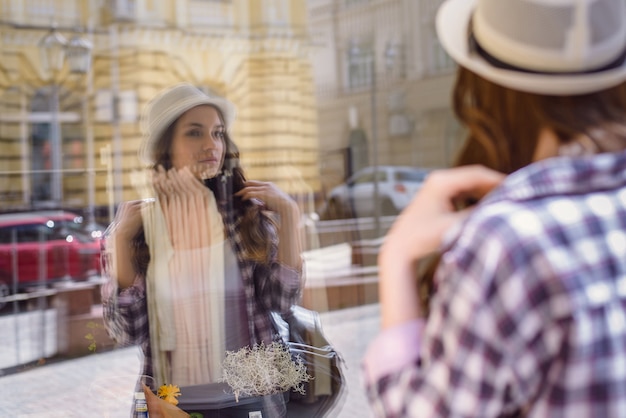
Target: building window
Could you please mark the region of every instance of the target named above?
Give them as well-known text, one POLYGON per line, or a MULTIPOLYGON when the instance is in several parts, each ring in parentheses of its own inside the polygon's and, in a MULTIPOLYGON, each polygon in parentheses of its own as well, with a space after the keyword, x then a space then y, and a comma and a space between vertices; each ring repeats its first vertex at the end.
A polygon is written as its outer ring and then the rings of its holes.
POLYGON ((51 147, 49 129, 49 124, 40 123, 32 125, 31 132, 31 158, 30 165, 33 171, 31 180, 32 200, 35 202, 52 200, 50 183, 51 183, 50 171, 52 170, 51 147))
POLYGON ((135 19, 136 7, 135 0, 109 0, 109 7, 112 13, 114 19, 119 20, 131 20, 135 19))
POLYGON ((202 26, 223 27, 232 26, 234 23, 234 16, 233 12, 232 1, 224 0, 191 0, 188 7, 189 13, 189 23, 193 26, 202 26))
POLYGON ((431 74, 436 74, 450 71, 455 67, 455 63, 443 48, 436 34, 435 26, 434 23, 431 27, 431 32, 429 48, 429 54, 431 59, 429 60, 430 64, 428 71, 431 74))
POLYGON ((406 76, 406 66, 405 47, 403 43, 390 41, 385 45, 384 56, 384 60, 386 75, 389 80, 395 80, 404 79, 406 76))
POLYGON ((58 25, 66 25, 75 24, 79 17, 77 4, 62 4, 53 0, 27 0, 20 2, 12 1, 3 3, 8 3, 5 10, 9 13, 10 20, 22 21, 26 23, 49 26, 53 22, 58 25), (20 9, 26 12, 21 17, 20 9))
POLYGON ((289 15, 290 11, 289 6, 289 1, 283 0, 267 0, 265 5, 263 9, 265 23, 269 25, 279 26, 283 26, 289 24, 289 15))
POLYGON ((360 88, 369 86, 372 84, 374 75, 373 73, 374 69, 374 53, 372 45, 360 45, 353 41, 351 45, 348 49, 347 56, 347 85, 349 90, 359 89, 360 88))
POLYGON ((421 34, 426 55, 426 73, 432 75, 450 71, 455 67, 454 62, 445 51, 441 45, 437 36, 435 23, 437 11, 443 0, 422 0, 421 4, 421 13, 422 17, 421 34))

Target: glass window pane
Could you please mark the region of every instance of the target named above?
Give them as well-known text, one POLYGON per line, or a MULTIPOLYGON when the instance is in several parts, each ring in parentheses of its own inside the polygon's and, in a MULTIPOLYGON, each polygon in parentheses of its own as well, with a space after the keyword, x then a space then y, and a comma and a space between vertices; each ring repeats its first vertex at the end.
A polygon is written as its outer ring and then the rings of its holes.
MULTIPOLYGON (((296 305, 320 314, 312 316, 345 362, 343 399, 326 417, 372 416, 361 384, 360 361, 380 326, 377 258, 380 242, 430 170, 451 164, 465 135, 448 104, 453 81, 449 57, 443 55, 434 35, 434 17, 441 0, 330 0, 237 2, 226 0, 81 2, 29 0, 0 9, 2 39, 0 69, 0 324, 6 342, 0 368, 8 399, 19 399, 5 415, 46 416, 52 404, 61 415, 71 416, 77 405, 90 404, 92 416, 128 416, 133 407, 136 383, 171 383, 181 387, 181 406, 197 395, 213 402, 234 395, 232 387, 220 381, 227 354, 276 337, 267 310, 284 311, 296 305), (93 42, 91 73, 71 73, 67 60, 59 73, 44 73, 37 58, 37 41, 52 28, 41 16, 57 17, 57 31, 69 40, 75 35, 93 42), (164 106, 160 116, 150 121, 146 113, 159 91, 186 81, 213 98, 215 107, 201 106, 204 112, 181 131, 183 114, 165 117, 175 106, 164 106), (160 164, 172 175, 183 166, 189 168, 191 184, 154 180, 160 164), (197 382, 216 396, 192 391, 197 382), (20 217, 20 227, 7 217, 20 217)), ((302 400, 292 393, 287 408, 309 408, 329 376, 316 376, 302 400)))

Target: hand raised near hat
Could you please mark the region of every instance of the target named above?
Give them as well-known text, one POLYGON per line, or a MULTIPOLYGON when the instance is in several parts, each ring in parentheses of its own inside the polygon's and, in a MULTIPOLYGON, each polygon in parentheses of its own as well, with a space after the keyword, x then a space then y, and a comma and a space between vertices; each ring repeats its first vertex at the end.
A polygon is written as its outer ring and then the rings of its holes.
POLYGON ((383 247, 392 249, 396 255, 399 250, 401 255, 411 259, 418 259, 437 250, 446 231, 467 217, 471 211, 471 207, 459 210, 459 202, 478 201, 499 184, 505 177, 502 173, 477 165, 473 165, 444 170, 438 170, 429 175, 421 189, 408 206, 400 215, 390 230, 383 247))
POLYGON ((142 225, 141 207, 145 203, 141 200, 136 200, 134 201, 122 202, 119 206, 118 211, 116 216, 117 224, 114 230, 115 234, 125 239, 133 239, 140 229, 142 225))
POLYGON ((106 239, 106 244, 116 261, 109 266, 111 275, 116 278, 118 284, 121 289, 131 286, 133 284, 136 274, 133 262, 131 259, 135 253, 135 242, 143 223, 141 209, 145 203, 142 199, 121 203, 116 214, 115 222, 110 234, 106 239))
POLYGON ((281 214, 289 214, 296 210, 297 212, 297 206, 292 198, 287 194, 281 190, 274 184, 270 182, 252 181, 246 181, 243 189, 242 189, 234 195, 239 196, 244 200, 253 200, 267 209, 281 214))
POLYGON ((502 182, 505 177, 503 174, 477 165, 434 171, 426 180, 422 188, 396 220, 386 237, 378 256, 378 261, 380 276, 380 297, 382 309, 382 324, 384 328, 395 325, 423 316, 418 299, 418 292, 415 277, 415 266, 419 259, 438 250, 445 233, 464 219, 470 214, 472 207, 458 210, 458 201, 478 201, 502 182))
POLYGON ((278 213, 280 217, 280 221, 278 229, 279 238, 278 253, 278 257, 279 261, 297 270, 301 270, 301 245, 299 233, 300 212, 297 204, 290 196, 281 190, 274 184, 269 182, 251 181, 246 181, 244 188, 235 194, 245 200, 252 200, 267 209, 278 213))

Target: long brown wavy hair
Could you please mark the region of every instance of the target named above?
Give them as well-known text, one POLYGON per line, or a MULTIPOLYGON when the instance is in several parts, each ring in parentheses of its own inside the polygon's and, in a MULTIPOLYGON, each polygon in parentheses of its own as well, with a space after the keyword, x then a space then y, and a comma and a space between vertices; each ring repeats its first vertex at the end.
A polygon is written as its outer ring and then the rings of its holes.
MULTIPOLYGON (((453 107, 455 114, 468 131, 466 139, 455 159, 454 166, 481 164, 506 174, 511 173, 532 163, 539 135, 542 129, 549 129, 554 132, 561 145, 569 144, 581 137, 591 144, 594 153, 613 152, 626 149, 626 83, 604 90, 588 94, 569 96, 543 95, 518 91, 495 84, 460 66, 453 91, 453 107)), ((439 262, 439 256, 435 257, 422 264, 422 270, 418 271, 420 294, 424 312, 428 312, 429 301, 433 291, 433 277, 439 262)))
POLYGON ((616 87, 584 95, 564 96, 545 95, 522 92, 497 85, 462 67, 458 71, 453 93, 453 108, 456 115, 469 131, 465 142, 457 156, 455 165, 482 164, 507 174, 517 170, 531 163, 540 131, 547 128, 553 131, 563 146, 582 136, 588 137, 595 147, 595 153, 619 151, 626 148, 626 82, 616 87))
MULTIPOLYGON (((235 194, 244 187, 246 179, 244 172, 240 164, 240 154, 238 148, 225 130, 224 134, 225 154, 220 173, 215 177, 204 181, 205 186, 212 190, 222 209, 224 217, 240 219, 240 229, 242 236, 241 246, 245 253, 243 257, 256 262, 267 263, 269 259, 271 242, 269 229, 265 228, 267 224, 259 221, 261 214, 261 208, 249 201, 245 201, 235 194)), ((174 130, 180 116, 164 131, 152 150, 152 155, 155 162, 152 168, 156 169, 160 165, 166 170, 172 169, 171 150, 174 134, 174 130)), ((145 240, 145 235, 142 227, 133 241, 133 246, 135 250, 134 265, 136 271, 145 276, 150 258, 149 250, 145 240)), ((219 107, 211 106, 217 111, 221 121, 225 120, 219 107)), ((273 224, 273 220, 267 216, 269 224, 273 224)))

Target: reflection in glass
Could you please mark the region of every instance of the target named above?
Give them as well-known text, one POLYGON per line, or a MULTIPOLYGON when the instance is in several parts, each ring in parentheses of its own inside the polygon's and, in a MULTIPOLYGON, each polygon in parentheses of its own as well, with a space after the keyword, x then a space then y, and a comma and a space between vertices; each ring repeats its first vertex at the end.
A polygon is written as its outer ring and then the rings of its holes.
MULTIPOLYGON (((302 266, 300 258, 299 209, 290 197, 270 183, 246 180, 239 164, 238 151, 228 132, 234 113, 233 105, 224 99, 206 94, 188 84, 180 84, 162 93, 150 103, 147 114, 147 127, 140 157, 151 165, 140 187, 143 200, 122 204, 106 238, 105 263, 109 281, 103 292, 105 322, 112 336, 121 344, 140 344, 144 354, 143 374, 154 378, 153 391, 163 384, 174 384, 180 387, 186 402, 194 403, 189 394, 201 392, 206 409, 220 409, 224 404, 223 364, 227 351, 234 352, 261 344, 269 346, 277 337, 270 311, 284 312, 297 302, 302 290, 302 266)), ((252 412, 258 408, 268 411, 271 417, 285 416, 283 390, 279 391, 281 374, 274 375, 279 381, 270 381, 271 372, 250 364, 256 375, 265 373, 269 381, 255 393, 250 393, 228 408, 241 408, 248 402, 252 412)))

